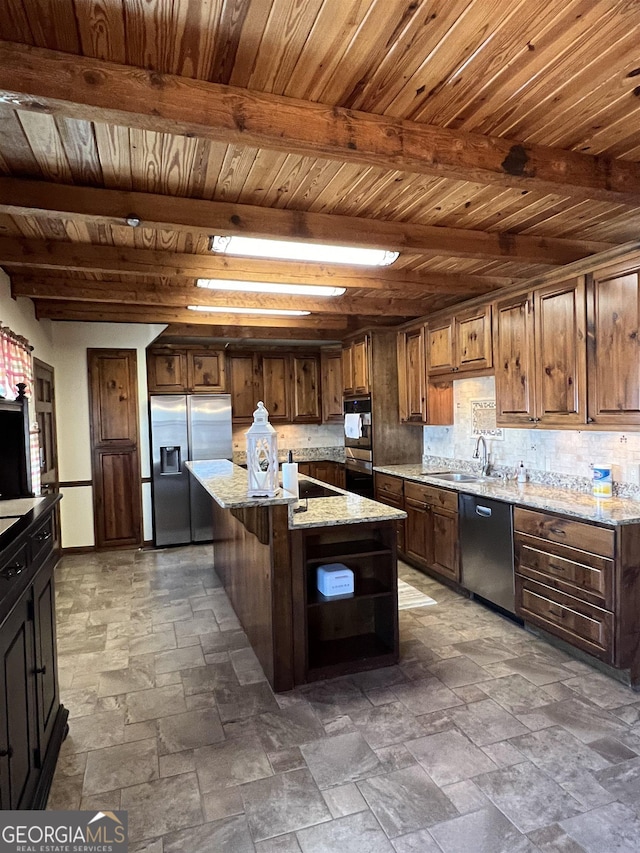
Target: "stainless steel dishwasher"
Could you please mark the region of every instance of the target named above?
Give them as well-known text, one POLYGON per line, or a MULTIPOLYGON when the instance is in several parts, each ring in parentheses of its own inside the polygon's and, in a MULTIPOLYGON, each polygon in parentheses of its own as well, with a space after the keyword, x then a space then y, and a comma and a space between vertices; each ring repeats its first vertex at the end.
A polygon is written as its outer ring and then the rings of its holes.
POLYGON ((461 584, 470 591, 511 613, 515 612, 512 505, 501 501, 489 500, 473 495, 459 494, 461 568, 461 584))

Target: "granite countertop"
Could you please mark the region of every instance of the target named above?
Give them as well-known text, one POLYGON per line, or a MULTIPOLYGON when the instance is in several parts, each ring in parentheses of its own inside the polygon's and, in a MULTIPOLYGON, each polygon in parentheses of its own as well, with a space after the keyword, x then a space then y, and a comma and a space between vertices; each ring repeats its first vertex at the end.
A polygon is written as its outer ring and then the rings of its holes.
POLYGON ((455 491, 505 501, 522 507, 555 512, 585 520, 613 526, 640 522, 640 501, 619 497, 597 500, 590 495, 564 488, 531 483, 520 485, 512 481, 504 483, 499 479, 488 478, 475 482, 447 482, 429 475, 434 472, 443 471, 443 467, 427 466, 419 463, 373 467, 375 471, 401 477, 405 479, 455 491))
MULTIPOLYGON (((334 497, 327 497, 303 499, 298 504, 307 510, 294 513, 293 509, 298 503, 294 495, 281 489, 275 498, 252 498, 247 495, 248 472, 228 460, 207 460, 186 463, 188 469, 222 508, 230 509, 255 506, 289 505, 289 529, 299 529, 391 520, 399 520, 406 517, 405 512, 332 486, 331 490, 341 493, 334 497)), ((299 479, 326 485, 308 476, 299 479)))

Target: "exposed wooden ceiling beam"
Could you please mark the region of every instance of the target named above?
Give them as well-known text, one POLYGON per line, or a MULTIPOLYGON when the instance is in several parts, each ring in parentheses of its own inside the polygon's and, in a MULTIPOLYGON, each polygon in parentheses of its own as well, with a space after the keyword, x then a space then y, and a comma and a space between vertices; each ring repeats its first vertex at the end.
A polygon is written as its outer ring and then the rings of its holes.
POLYGON ((250 315, 196 312, 183 308, 96 303, 76 303, 64 301, 44 300, 35 300, 36 317, 40 319, 67 320, 97 322, 139 323, 153 324, 160 323, 219 324, 229 326, 243 326, 298 329, 330 330, 346 332, 350 325, 346 317, 323 316, 319 317, 283 317, 273 316, 265 317, 250 315))
POLYGON ((128 215, 135 214, 143 226, 154 229, 194 234, 207 237, 213 234, 300 240, 311 242, 380 247, 398 251, 408 250, 425 254, 472 258, 486 258, 550 264, 564 264, 611 248, 611 244, 598 241, 550 238, 502 233, 492 233, 439 226, 429 226, 328 214, 310 213, 215 201, 182 198, 155 194, 63 185, 0 176, 0 213, 19 216, 48 215, 95 224, 125 226, 128 215))
POLYGON ((348 315, 419 316, 426 313, 427 307, 424 301, 359 297, 315 298, 300 296, 282 296, 213 291, 197 287, 193 284, 179 287, 162 285, 141 285, 133 282, 84 280, 57 278, 28 278, 13 275, 12 280, 12 295, 42 300, 62 300, 78 302, 105 303, 173 307, 184 307, 191 305, 230 307, 250 307, 270 309, 298 309, 330 315, 348 315))
POLYGON ((0 265, 10 268, 45 269, 55 271, 79 271, 104 275, 161 276, 187 278, 243 279, 251 281, 281 282, 343 286, 347 288, 364 288, 404 294, 408 288, 421 289, 426 293, 447 291, 469 294, 486 292, 503 279, 482 279, 460 275, 455 276, 435 275, 425 276, 401 270, 346 267, 328 264, 296 264, 204 255, 77 243, 9 238, 0 238, 0 265))
POLYGON ((344 333, 338 333, 334 330, 324 329, 289 329, 249 326, 203 325, 192 325, 188 323, 170 323, 156 339, 155 343, 169 343, 193 339, 211 340, 211 339, 247 341, 260 340, 280 340, 287 339, 293 341, 322 341, 328 344, 339 342, 344 333))
POLYGON ((547 192, 584 199, 589 198, 636 205, 640 202, 640 163, 606 158, 439 127, 196 80, 10 42, 0 42, 0 100, 21 109, 43 111, 79 119, 273 149, 409 172, 438 175, 461 180, 547 192))

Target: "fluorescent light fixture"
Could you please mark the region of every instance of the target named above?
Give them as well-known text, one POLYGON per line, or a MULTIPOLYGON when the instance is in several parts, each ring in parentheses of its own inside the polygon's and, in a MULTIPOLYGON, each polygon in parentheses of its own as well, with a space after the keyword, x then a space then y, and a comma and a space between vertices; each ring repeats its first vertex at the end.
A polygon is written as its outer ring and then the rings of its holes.
POLYGON ((211 242, 211 251, 218 253, 275 259, 336 263, 348 265, 379 266, 389 266, 400 256, 398 252, 379 249, 331 245, 245 237, 241 236, 213 236, 211 242))
POLYGON ((302 316, 309 315, 311 311, 303 310, 275 309, 254 308, 213 306, 188 305, 188 310, 199 311, 209 313, 247 314, 269 316, 302 316))
POLYGON ((318 285, 304 285, 270 282, 253 282, 229 280, 197 279, 197 287, 214 290, 272 294, 325 297, 334 297, 343 295, 347 288, 318 285))

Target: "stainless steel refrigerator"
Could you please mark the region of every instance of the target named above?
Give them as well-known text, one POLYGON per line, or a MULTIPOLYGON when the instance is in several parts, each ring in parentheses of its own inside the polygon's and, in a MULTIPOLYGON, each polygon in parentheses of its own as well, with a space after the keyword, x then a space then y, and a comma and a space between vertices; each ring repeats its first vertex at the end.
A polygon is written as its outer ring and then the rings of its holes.
POLYGON ((157 546, 207 541, 212 539, 212 513, 211 498, 204 489, 189 473, 184 464, 188 461, 210 459, 232 459, 232 445, 231 399, 229 395, 151 395, 150 400, 151 442, 153 492, 154 538, 157 546))

